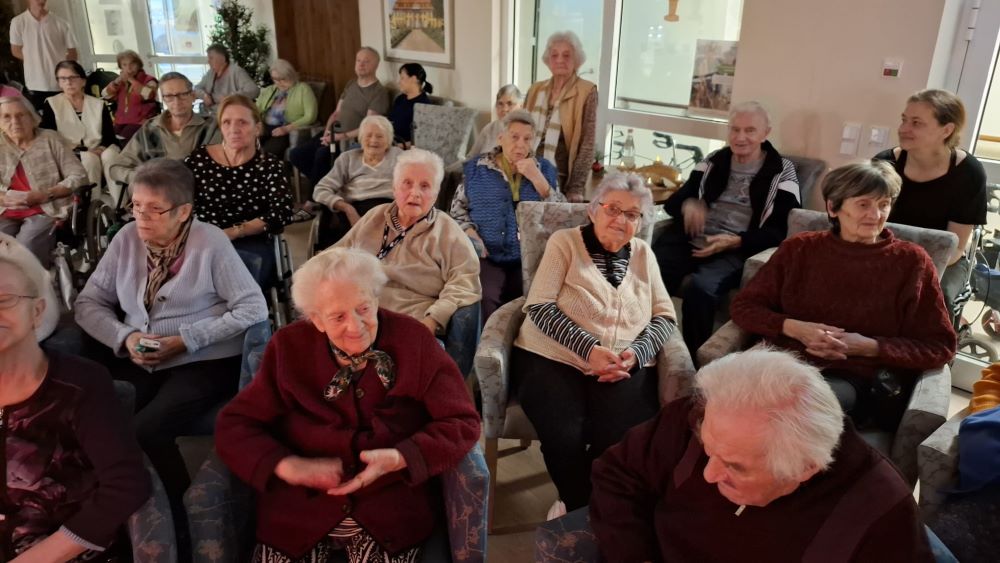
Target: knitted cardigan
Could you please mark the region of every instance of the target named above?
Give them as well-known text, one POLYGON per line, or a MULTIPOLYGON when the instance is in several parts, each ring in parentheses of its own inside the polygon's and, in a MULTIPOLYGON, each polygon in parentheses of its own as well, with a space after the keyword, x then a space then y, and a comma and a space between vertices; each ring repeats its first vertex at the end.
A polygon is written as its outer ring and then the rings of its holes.
POLYGON ((147 312, 143 300, 148 275, 146 245, 138 236, 135 223, 130 223, 118 233, 77 299, 75 318, 79 326, 122 358, 127 356, 124 344, 127 337, 136 331, 165 336, 180 336, 187 348, 185 352, 155 367, 160 370, 193 362, 241 355, 244 332, 251 326, 267 318, 267 306, 261 291, 226 235, 217 227, 193 219, 180 268, 160 289, 151 310, 147 312), (120 308, 125 314, 121 318, 115 310, 120 308))
MULTIPOLYGON (((293 128, 301 128, 306 127, 314 123, 317 117, 317 102, 314 92, 308 83, 298 81, 288 91, 285 109, 285 123, 293 128)), ((262 114, 265 114, 273 103, 278 93, 277 86, 273 85, 263 88, 255 103, 262 114)))
MULTIPOLYGON (((600 341, 601 345, 619 353, 628 347, 655 316, 665 316, 677 322, 672 302, 663 283, 656 260, 648 244, 637 237, 631 240, 631 256, 628 271, 618 288, 613 287, 601 274, 588 253, 579 227, 558 230, 550 237, 524 305, 524 311, 536 303, 555 302, 563 313, 600 341)), ((524 321, 514 344, 521 348, 585 371, 589 369, 587 361, 560 344, 538 328, 528 315, 524 321)))
MULTIPOLYGON (((798 180, 793 163, 779 154, 770 142, 766 141, 761 145, 765 153, 764 163, 752 180, 749 189, 752 210, 751 221, 747 231, 740 234, 742 241, 739 250, 746 258, 763 250, 777 246, 787 236, 787 218, 790 210, 801 206, 798 180)), ((675 228, 683 229, 682 205, 688 198, 696 197, 711 205, 726 189, 730 174, 732 151, 729 146, 711 153, 703 160, 697 164, 685 184, 664 203, 664 210, 675 219, 675 228)))

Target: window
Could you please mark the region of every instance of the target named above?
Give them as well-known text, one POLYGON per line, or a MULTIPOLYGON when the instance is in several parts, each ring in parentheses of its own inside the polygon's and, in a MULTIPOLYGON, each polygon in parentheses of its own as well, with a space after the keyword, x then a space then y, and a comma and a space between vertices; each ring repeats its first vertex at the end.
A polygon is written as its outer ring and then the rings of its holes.
POLYGON ((136 33, 136 26, 132 10, 122 2, 109 2, 105 0, 86 0, 86 7, 91 41, 95 55, 113 55, 127 49, 135 50, 139 48, 136 33))
POLYGON ((604 0, 521 0, 517 10, 515 49, 515 82, 524 92, 533 82, 548 79, 551 75, 542 61, 542 56, 548 36, 560 31, 573 31, 580 38, 586 58, 585 65, 579 69, 580 76, 597 83, 601 56, 602 19, 604 0))
POLYGON ((694 165, 711 152, 725 146, 725 141, 641 128, 613 125, 611 129, 610 151, 604 159, 605 165, 619 166, 621 159, 621 150, 629 129, 633 129, 633 139, 635 146, 635 163, 638 168, 658 161, 676 167, 686 176, 694 165))

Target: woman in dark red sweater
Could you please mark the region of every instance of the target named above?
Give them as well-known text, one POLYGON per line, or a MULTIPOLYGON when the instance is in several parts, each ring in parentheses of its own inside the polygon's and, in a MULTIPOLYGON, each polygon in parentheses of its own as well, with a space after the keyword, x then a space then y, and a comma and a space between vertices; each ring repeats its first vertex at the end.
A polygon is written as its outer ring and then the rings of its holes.
POLYGON ((255 379, 220 413, 216 428, 216 447, 225 464, 257 491, 257 545, 253 561, 292 562, 309 555, 323 561, 333 542, 346 547, 351 561, 369 560, 418 561, 421 545, 439 522, 435 508, 440 503, 428 480, 458 463, 480 438, 480 422, 457 367, 427 328, 415 319, 378 308, 378 294, 388 279, 376 257, 353 249, 332 249, 309 260, 294 276, 293 299, 306 318, 281 330, 271 339, 255 379))
POLYGON ((768 262, 732 302, 730 310, 733 321, 747 332, 760 335, 777 345, 800 352, 823 371, 845 409, 859 423, 864 424, 869 416, 878 416, 878 425, 892 428, 898 421, 918 372, 939 367, 950 361, 956 351, 956 336, 944 302, 935 267, 926 252, 916 244, 896 239, 884 226, 900 189, 901 179, 888 163, 878 162, 847 165, 830 172, 821 188, 833 226, 830 231, 801 233, 784 241, 768 262))

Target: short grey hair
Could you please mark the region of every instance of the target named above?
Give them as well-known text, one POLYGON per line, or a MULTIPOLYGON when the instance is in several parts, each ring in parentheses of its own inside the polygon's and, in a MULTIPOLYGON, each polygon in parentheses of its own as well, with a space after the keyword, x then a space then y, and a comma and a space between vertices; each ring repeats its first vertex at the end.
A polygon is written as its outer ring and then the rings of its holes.
POLYGON ((6 96, 4 97, 0 97, 0 106, 13 103, 21 105, 32 118, 36 134, 37 133, 41 122, 41 118, 33 104, 26 97, 18 96, 6 96))
POLYGON ((390 144, 394 137, 394 129, 390 120, 381 115, 370 115, 361 120, 359 127, 359 138, 363 135, 365 130, 370 127, 376 127, 381 130, 390 144))
POLYGON ((730 121, 738 115, 745 114, 756 114, 762 117, 765 123, 766 127, 770 127, 771 123, 769 113, 763 105, 756 101, 747 101, 734 105, 730 110, 728 120, 730 121))
POLYGON ((537 132, 536 125, 534 118, 529 111, 522 109, 517 109, 509 112, 502 120, 503 129, 505 132, 509 129, 511 124, 518 123, 529 125, 534 133, 537 132))
POLYGON ((24 294, 42 298, 46 305, 42 321, 35 329, 36 337, 39 341, 50 336, 58 324, 60 307, 51 279, 49 272, 44 268, 35 255, 12 236, 0 232, 0 265, 7 264, 19 273, 26 283, 24 294))
POLYGON ((159 81, 160 86, 171 80, 182 80, 186 85, 187 89, 193 89, 193 84, 188 77, 181 73, 174 71, 163 74, 160 78, 159 81))
POLYGON ((357 52, 356 54, 361 52, 366 51, 372 54, 375 58, 376 64, 380 63, 381 59, 381 55, 377 50, 372 47, 368 46, 362 46, 357 52))
POLYGON ((636 197, 639 201, 640 208, 644 221, 650 216, 653 205, 652 194, 642 177, 634 173, 616 173, 608 173, 598 186, 588 206, 589 213, 596 214, 599 210, 602 201, 607 194, 614 191, 624 192, 636 197))
POLYGON ((519 101, 523 100, 524 96, 520 89, 513 83, 502 86, 497 92, 495 101, 499 101, 504 96, 509 96, 519 101))
POLYGON ((548 39, 542 57, 543 62, 548 66, 551 48, 556 44, 561 43, 569 44, 574 54, 575 69, 577 70, 586 62, 586 55, 579 37, 572 31, 567 30, 553 33, 548 39))
POLYGON ((193 204, 195 179, 191 170, 181 161, 161 157, 152 159, 139 165, 135 170, 130 186, 133 194, 136 187, 142 186, 162 194, 171 205, 175 207, 186 204, 193 204))
POLYGON ((338 296, 318 294, 319 286, 324 282, 334 280, 344 282, 351 282, 370 291, 373 297, 377 299, 389 279, 380 261, 373 255, 359 249, 335 247, 326 250, 312 257, 292 275, 292 299, 297 310, 307 316, 316 312, 319 302, 335 300, 338 296))
POLYGON ((430 167, 433 172, 434 176, 435 193, 439 192, 441 183, 444 176, 444 167, 442 158, 435 153, 423 149, 413 148, 404 152, 397 158, 393 171, 393 185, 395 186, 402 178, 403 169, 407 166, 414 165, 421 165, 430 167))
POLYGON ((833 462, 833 453, 844 429, 843 411, 834 393, 818 369, 791 353, 764 346, 757 346, 746 351, 730 354, 703 367, 696 375, 695 390, 702 403, 724 411, 745 410, 762 411, 770 421, 770 430, 765 447, 768 466, 774 477, 783 480, 795 479, 811 468, 826 469, 833 462))
MULTIPOLYGON (((853 197, 872 196, 878 198, 889 197, 893 206, 901 191, 902 179, 893 166, 885 161, 879 160, 848 164, 837 168, 827 174, 823 180, 821 191, 824 201, 829 203, 834 212, 839 212, 846 200, 853 197)), ((838 218, 830 216, 833 232, 840 233, 840 224, 838 218)))
POLYGON ((270 65, 269 70, 280 79, 289 80, 294 83, 299 81, 299 77, 298 73, 294 67, 288 60, 278 58, 270 65))

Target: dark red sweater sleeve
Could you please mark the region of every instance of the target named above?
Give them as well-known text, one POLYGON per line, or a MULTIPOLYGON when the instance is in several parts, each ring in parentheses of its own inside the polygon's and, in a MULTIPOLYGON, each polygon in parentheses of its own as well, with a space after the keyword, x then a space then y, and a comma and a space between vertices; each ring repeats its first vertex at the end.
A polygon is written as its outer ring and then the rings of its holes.
POLYGON ((461 375, 455 363, 440 346, 429 331, 419 331, 414 336, 425 341, 417 343, 425 352, 421 356, 424 377, 422 389, 425 407, 431 420, 421 429, 395 446, 407 462, 407 481, 411 484, 418 484, 455 466, 472 448, 480 436, 480 421, 461 375))
POLYGON ((654 513, 656 505, 663 497, 675 465, 685 450, 690 432, 685 432, 689 411, 685 398, 666 405, 656 417, 628 431, 622 441, 610 448, 593 463, 592 472, 593 490, 590 505, 590 520, 602 554, 609 563, 623 562, 660 561, 661 557, 654 525, 654 513))
POLYGON ((935 561, 918 509, 912 498, 905 498, 871 526, 859 546, 851 561, 859 563, 873 562, 888 563, 931 563, 935 561))
POLYGON ((793 254, 799 242, 791 238, 782 243, 766 263, 760 268, 758 272, 736 296, 730 304, 730 317, 739 327, 748 332, 772 340, 782 337, 783 323, 790 316, 781 312, 781 296, 784 289, 786 268, 794 263, 793 254))
POLYGON ((107 546, 114 540, 118 530, 150 497, 152 488, 150 476, 143 462, 143 455, 123 408, 117 401, 110 375, 103 368, 98 371, 78 374, 74 381, 83 383, 84 389, 77 417, 76 438, 92 466, 97 479, 97 488, 82 504, 79 510, 63 524, 67 530, 94 545, 107 546))
POLYGON ((265 351, 259 370, 249 385, 239 392, 236 397, 223 408, 218 417, 216 425, 215 444, 216 450, 221 459, 239 478, 259 491, 265 491, 278 461, 294 453, 274 437, 270 431, 273 422, 284 414, 287 409, 278 386, 278 356, 277 345, 283 335, 279 332, 270 341, 265 351))
POLYGON ((957 340, 932 260, 925 252, 917 252, 919 264, 912 269, 913 283, 908 285, 909 293, 897 297, 900 310, 900 335, 893 337, 876 337, 879 349, 878 362, 885 367, 919 370, 939 368, 951 360, 956 352, 957 340))

